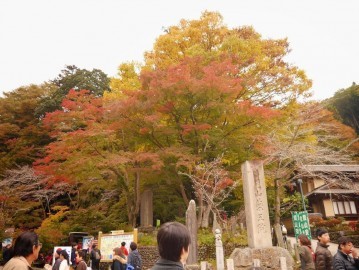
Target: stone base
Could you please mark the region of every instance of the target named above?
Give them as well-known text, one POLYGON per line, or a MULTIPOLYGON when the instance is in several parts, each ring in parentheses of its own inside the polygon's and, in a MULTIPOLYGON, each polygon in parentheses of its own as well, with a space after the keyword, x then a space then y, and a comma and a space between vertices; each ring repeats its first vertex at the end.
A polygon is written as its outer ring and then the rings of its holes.
POLYGON ((260 268, 256 269, 270 270, 268 269, 274 270, 272 269, 281 270, 280 261, 280 257, 285 257, 286 259, 287 270, 293 270, 294 261, 292 257, 289 252, 285 249, 280 247, 269 247, 267 248, 238 248, 234 249, 234 250, 230 256, 230 258, 234 260, 234 270, 244 270, 253 269, 253 259, 260 259, 260 268))

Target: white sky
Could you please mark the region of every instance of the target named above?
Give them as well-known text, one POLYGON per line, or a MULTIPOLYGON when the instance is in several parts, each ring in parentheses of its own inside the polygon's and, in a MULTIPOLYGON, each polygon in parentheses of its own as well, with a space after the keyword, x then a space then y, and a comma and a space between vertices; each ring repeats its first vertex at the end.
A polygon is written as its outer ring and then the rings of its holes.
POLYGON ((251 25, 265 38, 288 38, 292 51, 287 60, 304 70, 313 81, 314 99, 322 99, 332 96, 336 90, 349 87, 353 81, 359 83, 358 65, 359 61, 359 0, 353 0, 196 0, 183 0, 179 1, 159 0, 0 0, 0 93, 13 90, 21 86, 33 83, 38 84, 56 77, 67 64, 90 70, 94 68, 100 69, 110 76, 115 76, 120 63, 133 60, 142 61, 144 51, 152 49, 153 44, 165 27, 178 24, 181 18, 188 19, 198 19, 204 10, 219 11, 224 18, 224 23, 231 28, 244 25, 251 25))

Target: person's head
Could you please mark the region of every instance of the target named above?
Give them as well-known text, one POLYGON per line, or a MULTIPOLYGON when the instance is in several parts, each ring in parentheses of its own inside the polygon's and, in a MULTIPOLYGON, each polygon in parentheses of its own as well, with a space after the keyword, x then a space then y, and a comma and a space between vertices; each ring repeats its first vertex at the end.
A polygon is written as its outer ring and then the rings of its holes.
POLYGON ((123 247, 125 247, 126 243, 124 242, 122 242, 121 245, 123 247))
POLYGON ((338 249, 342 251, 344 253, 348 255, 352 252, 353 246, 352 241, 349 237, 343 236, 339 238, 338 239, 338 249))
POLYGON ((60 253, 60 259, 62 260, 66 260, 69 265, 69 256, 66 250, 62 250, 60 253))
POLYGON ((113 249, 113 251, 114 255, 121 256, 122 258, 123 254, 123 253, 121 249, 117 247, 118 248, 113 249))
POLYGON ((42 245, 39 241, 38 236, 36 233, 32 232, 25 232, 21 234, 20 234, 15 241, 15 243, 13 252, 13 256, 22 256, 26 258, 28 260, 33 261, 37 259, 42 245))
POLYGON ((55 259, 59 258, 60 255, 62 250, 63 249, 59 248, 55 251, 55 255, 54 253, 55 257, 55 259))
POLYGON ((76 257, 77 261, 83 260, 85 256, 84 252, 82 250, 78 250, 76 254, 76 257))
POLYGON ((94 244, 92 245, 92 249, 94 249, 98 246, 95 244, 94 244))
POLYGON ((72 242, 72 245, 71 243, 72 248, 76 248, 75 249, 77 248, 77 243, 76 242, 72 242))
POLYGON ((137 249, 137 244, 135 242, 131 242, 130 247, 131 251, 133 251, 137 249))
POLYGON ((162 225, 159 230, 157 236, 157 240, 159 253, 162 258, 173 261, 185 263, 188 256, 189 247, 190 241, 190 235, 188 229, 183 224, 176 222, 169 222, 162 225))
POLYGON ((298 237, 298 238, 300 245, 305 246, 311 246, 311 242, 307 236, 303 234, 300 234, 298 237))
POLYGON ((316 231, 316 236, 319 242, 323 244, 326 244, 330 242, 330 239, 329 234, 327 230, 323 228, 318 228, 316 231))

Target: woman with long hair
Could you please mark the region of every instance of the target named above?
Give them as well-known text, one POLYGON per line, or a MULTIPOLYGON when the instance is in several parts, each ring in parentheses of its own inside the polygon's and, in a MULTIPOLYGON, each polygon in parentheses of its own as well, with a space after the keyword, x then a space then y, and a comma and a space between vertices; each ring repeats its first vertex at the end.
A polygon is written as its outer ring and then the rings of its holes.
POLYGON ((114 254, 113 258, 113 262, 111 266, 111 269, 114 270, 126 270, 127 258, 123 253, 121 249, 117 247, 113 250, 114 254))
POLYGON ((61 264, 60 262, 59 270, 69 270, 69 256, 66 250, 62 250, 60 254, 61 264))
POLYGON ((299 248, 299 252, 301 263, 301 270, 315 270, 314 259, 315 254, 311 247, 311 242, 306 235, 302 234, 301 233, 298 237, 298 241, 300 246, 299 248))

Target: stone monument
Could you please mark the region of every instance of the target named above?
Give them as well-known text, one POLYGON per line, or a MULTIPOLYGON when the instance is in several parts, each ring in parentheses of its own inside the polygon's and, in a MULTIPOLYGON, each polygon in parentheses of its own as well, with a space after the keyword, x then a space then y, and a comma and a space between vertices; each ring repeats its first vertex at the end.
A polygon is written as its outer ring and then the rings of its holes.
POLYGON ((142 194, 141 198, 140 211, 140 226, 143 227, 152 227, 153 225, 153 194, 152 190, 145 190, 142 194))
POLYGON ((243 189, 245 202, 246 223, 248 238, 248 244, 250 248, 264 248, 272 246, 271 231, 269 217, 266 188, 264 178, 263 161, 246 161, 242 166, 243 189))
POLYGON ((193 264, 197 264, 198 257, 197 238, 197 223, 196 208, 196 204, 194 200, 190 200, 188 208, 186 212, 186 225, 190 233, 191 238, 191 242, 189 248, 189 254, 187 260, 187 264, 189 265, 193 264))
POLYGON ((245 203, 246 224, 248 237, 248 242, 249 248, 242 249, 238 248, 235 249, 229 257, 233 259, 235 270, 262 269, 270 270, 271 269, 280 269, 293 270, 293 258, 287 250, 281 247, 272 247, 271 232, 268 209, 266 190, 264 179, 263 161, 247 161, 242 164, 243 188, 245 203))

